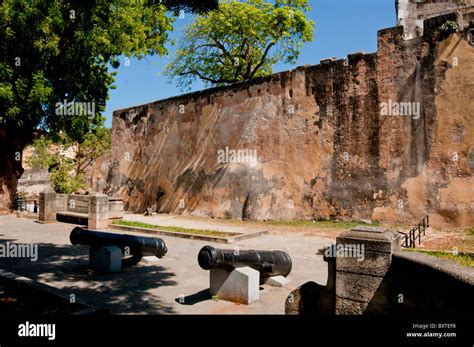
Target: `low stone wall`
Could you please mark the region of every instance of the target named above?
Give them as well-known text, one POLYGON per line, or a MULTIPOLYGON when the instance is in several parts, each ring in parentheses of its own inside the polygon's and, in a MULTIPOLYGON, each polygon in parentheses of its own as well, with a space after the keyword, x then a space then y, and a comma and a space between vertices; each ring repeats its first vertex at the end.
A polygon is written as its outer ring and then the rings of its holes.
POLYGON ((56 194, 57 203, 57 207, 58 211, 65 211, 79 213, 88 213, 88 209, 90 197, 89 195, 64 194, 63 194, 56 194))
POLYGON ((94 229, 106 228, 108 226, 110 219, 117 219, 122 218, 124 213, 123 208, 123 201, 118 198, 112 197, 102 194, 81 195, 71 194, 66 194, 46 193, 40 193, 39 206, 39 220, 44 223, 55 222, 58 215, 69 217, 87 218, 89 228, 94 229))
POLYGON ((108 211, 108 215, 109 219, 118 219, 123 218, 124 212, 124 207, 123 200, 119 198, 115 197, 109 197, 108 200, 108 207, 109 207, 108 211))
POLYGON ((50 181, 49 172, 45 169, 26 169, 23 173, 18 182, 17 190, 26 193, 29 198, 34 198, 38 197, 40 192, 53 192, 50 181))
POLYGON ((386 313, 395 315, 424 314, 432 316, 439 316, 454 315, 465 318, 471 317, 474 310, 474 301, 472 297, 474 290, 474 269, 460 265, 454 262, 417 252, 398 251, 393 254, 392 263, 378 291, 375 293, 375 297, 385 297, 390 298, 385 309, 386 313), (399 301, 403 301, 400 305, 399 301))
POLYGON ((37 203, 40 192, 55 192, 51 186, 49 172, 45 169, 37 169, 27 168, 23 173, 19 180, 18 179, 17 191, 24 194, 24 198, 14 204, 14 208, 17 210, 25 211, 36 213, 37 211, 37 203))
POLYGON ((286 314, 296 314, 307 313, 321 315, 359 315, 364 314, 387 315, 394 317, 422 316, 443 317, 455 316, 459 318, 469 318, 474 310, 474 303, 471 296, 474 291, 474 269, 446 260, 420 253, 400 250, 400 237, 395 231, 366 228, 363 230, 355 228, 340 235, 337 239, 336 244, 326 249, 325 259, 329 264, 327 286, 322 286, 314 282, 309 282, 293 291, 288 297, 285 304, 286 314))

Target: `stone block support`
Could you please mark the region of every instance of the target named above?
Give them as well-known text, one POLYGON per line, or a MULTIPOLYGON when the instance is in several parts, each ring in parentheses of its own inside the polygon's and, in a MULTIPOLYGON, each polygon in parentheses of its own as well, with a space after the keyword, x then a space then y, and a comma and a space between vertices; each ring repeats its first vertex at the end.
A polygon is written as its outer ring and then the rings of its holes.
POLYGON ((46 192, 40 192, 39 199, 39 221, 42 223, 49 223, 56 222, 56 214, 57 210, 56 201, 56 193, 46 192))
POLYGON ((112 273, 121 271, 122 267, 122 253, 121 249, 115 246, 109 246, 105 247, 98 247, 100 248, 90 247, 89 260, 90 267, 96 271, 106 273, 112 273))
POLYGON ((228 271, 220 269, 214 269, 210 270, 210 289, 209 289, 211 296, 215 296, 220 299, 243 304, 249 304, 259 299, 259 289, 260 273, 257 271, 249 267, 243 267, 241 268, 237 268, 231 271, 228 271))

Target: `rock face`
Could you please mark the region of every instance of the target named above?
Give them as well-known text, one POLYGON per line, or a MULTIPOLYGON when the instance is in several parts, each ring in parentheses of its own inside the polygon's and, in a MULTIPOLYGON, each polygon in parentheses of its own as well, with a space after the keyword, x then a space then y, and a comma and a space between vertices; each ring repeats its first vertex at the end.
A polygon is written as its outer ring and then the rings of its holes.
POLYGON ((307 66, 244 83, 202 91, 113 112, 113 142, 108 172, 104 172, 107 194, 121 197, 129 211, 142 212, 153 205, 158 212, 254 220, 283 219, 357 219, 370 218, 391 221, 416 222, 429 212, 435 225, 445 223, 468 225, 474 222, 474 194, 472 174, 474 169, 473 98, 474 49, 467 39, 468 31, 448 34, 438 28, 448 20, 457 19, 454 13, 424 21, 424 36, 404 41, 402 26, 378 32, 378 51, 373 54, 355 53, 342 60, 326 60, 315 66, 307 66))

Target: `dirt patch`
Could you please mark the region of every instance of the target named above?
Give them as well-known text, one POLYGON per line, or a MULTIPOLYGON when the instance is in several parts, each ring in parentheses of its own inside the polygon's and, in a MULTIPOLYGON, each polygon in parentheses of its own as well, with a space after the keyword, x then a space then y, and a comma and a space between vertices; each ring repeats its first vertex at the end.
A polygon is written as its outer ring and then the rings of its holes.
POLYGON ((451 228, 453 229, 432 230, 428 230, 425 237, 422 238, 422 244, 418 247, 426 249, 433 250, 453 251, 458 250, 459 252, 474 253, 474 236, 470 235, 465 229, 461 229, 451 228))

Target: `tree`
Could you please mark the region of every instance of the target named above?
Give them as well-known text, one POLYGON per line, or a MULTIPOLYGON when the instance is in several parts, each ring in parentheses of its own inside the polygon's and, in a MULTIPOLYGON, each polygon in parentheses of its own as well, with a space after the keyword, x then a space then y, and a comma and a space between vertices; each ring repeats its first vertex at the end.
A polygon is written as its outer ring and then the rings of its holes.
POLYGON ((55 142, 48 136, 41 136, 33 141, 33 152, 28 161, 33 168, 45 168, 49 170, 51 174, 51 180, 54 190, 59 193, 73 193, 80 189, 86 188, 86 178, 87 170, 94 161, 106 153, 111 148, 111 129, 101 127, 85 135, 81 142, 74 141, 64 133, 59 134, 60 140, 55 142))
POLYGON ((184 90, 188 88, 192 82, 198 78, 204 81, 206 85, 220 85, 233 83, 271 74, 273 65, 280 61, 292 64, 296 62, 303 42, 308 42, 312 40, 314 22, 306 18, 305 12, 310 10, 307 0, 278 0, 271 2, 260 0, 249 0, 242 2, 234 0, 219 4, 219 9, 206 16, 200 16, 188 27, 184 38, 174 60, 166 67, 165 72, 171 79, 176 78, 180 87, 184 90))
POLYGON ((218 0, 190 0, 186 1, 166 0, 152 0, 149 2, 156 4, 162 4, 171 11, 178 15, 180 11, 199 13, 197 14, 206 14, 210 11, 216 9, 218 6, 218 0))
MULTIPOLYGON (((19 178, 23 171, 21 160, 23 148, 32 141, 37 128, 45 130, 52 136, 63 131, 76 142, 103 123, 102 111, 108 98, 108 90, 113 87, 114 75, 123 56, 140 58, 149 55, 166 53, 165 45, 174 20, 166 15, 166 7, 155 0, 97 0, 93 1, 71 0, 67 1, 53 0, 5 0, 0 3, 0 188, 0 211, 9 209, 19 178), (75 102, 94 106, 86 113, 74 107, 75 102), (64 108, 58 108, 58 103, 64 103, 64 108), (70 108, 74 112, 64 112, 70 108)), ((174 4, 181 4, 193 7, 194 1, 174 1, 174 4)))

